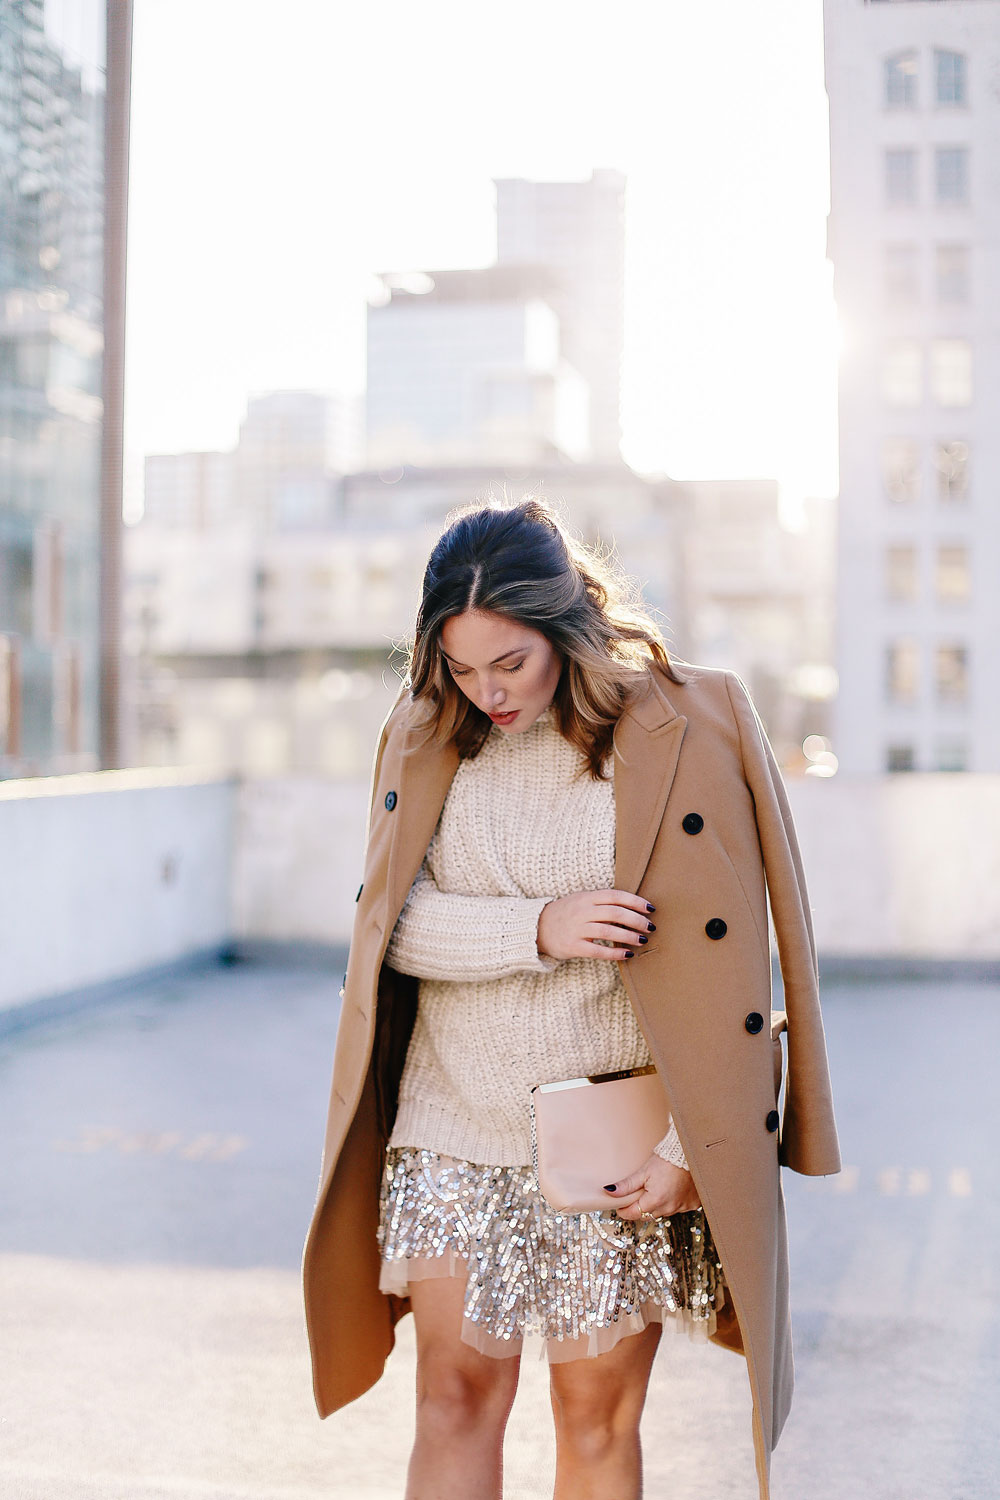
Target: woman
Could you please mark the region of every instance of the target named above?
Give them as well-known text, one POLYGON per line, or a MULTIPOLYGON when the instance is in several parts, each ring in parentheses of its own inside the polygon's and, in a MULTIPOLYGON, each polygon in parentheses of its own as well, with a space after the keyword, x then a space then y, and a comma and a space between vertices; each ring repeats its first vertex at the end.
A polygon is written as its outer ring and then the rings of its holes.
POLYGON ((840 1170, 805 883, 781 777, 743 683, 730 671, 675 666, 657 631, 598 560, 572 541, 548 509, 531 498, 511 507, 481 506, 457 517, 427 564, 409 682, 386 721, 376 758, 367 856, 344 990, 320 1191, 305 1251, 304 1273, 317 1405, 322 1416, 357 1396, 379 1378, 399 1315, 412 1308, 418 1337, 417 1426, 407 1500, 501 1496, 501 1450, 525 1331, 541 1332, 549 1355, 557 1449, 556 1500, 638 1496, 642 1490, 638 1424, 664 1320, 746 1354, 754 1406, 754 1438, 761 1497, 792 1389, 786 1246, 778 1161, 809 1174, 840 1170), (606 1185, 607 1208, 592 1215, 554 1216, 540 1197, 530 1165, 528 1089, 535 1083, 640 1065, 654 1061, 672 1114, 669 1132, 623 1181, 606 1185), (780 1041, 772 1040, 766 892, 770 894, 784 982, 789 1049, 783 1123, 779 1118, 780 1041))

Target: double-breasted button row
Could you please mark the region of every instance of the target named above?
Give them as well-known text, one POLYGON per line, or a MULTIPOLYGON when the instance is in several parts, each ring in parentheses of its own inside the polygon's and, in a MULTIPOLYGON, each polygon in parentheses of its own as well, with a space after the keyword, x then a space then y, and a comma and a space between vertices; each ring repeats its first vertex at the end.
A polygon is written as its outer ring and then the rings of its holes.
MULTIPOLYGON (((704 829, 704 819, 702 815, 696 812, 690 812, 683 817, 681 825, 686 833, 693 836, 698 834, 704 829)), ((709 938, 715 940, 721 939, 728 930, 727 924, 721 917, 713 917, 705 924, 705 931, 709 938)))

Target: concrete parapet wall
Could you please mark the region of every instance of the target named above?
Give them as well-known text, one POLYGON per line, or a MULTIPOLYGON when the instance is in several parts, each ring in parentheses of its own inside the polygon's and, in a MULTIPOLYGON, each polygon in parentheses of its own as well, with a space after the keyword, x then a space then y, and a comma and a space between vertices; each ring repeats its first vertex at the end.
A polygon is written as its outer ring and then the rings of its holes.
MULTIPOLYGON (((1000 959, 1000 775, 930 773, 788 782, 788 791, 803 853, 818 948, 824 955, 949 959, 1000 959)), ((282 779, 246 782, 240 789, 234 900, 234 932, 237 937, 346 943, 350 936, 355 896, 361 878, 368 784, 282 779)))
MULTIPOLYGON (((368 784, 301 777, 237 781, 193 772, 152 770, 97 773, 0 783, 0 1009, 80 990, 228 946, 304 945, 343 949, 349 941, 362 864, 368 784)), ((791 782, 788 790, 803 852, 818 947, 828 961, 1000 963, 1000 775, 938 773, 791 782)))
POLYGON ((91 986, 227 944, 229 940, 236 785, 232 779, 170 770, 128 770, 0 782, 0 1008, 91 986))
POLYGON ((234 938, 343 944, 350 939, 355 900, 362 877, 369 782, 283 777, 244 780, 239 789, 233 892, 234 938))
POLYGON ((909 773, 905 774, 808 780, 789 784, 788 789, 804 861, 819 952, 827 955, 969 960, 1000 959, 1000 775, 981 773, 909 773))

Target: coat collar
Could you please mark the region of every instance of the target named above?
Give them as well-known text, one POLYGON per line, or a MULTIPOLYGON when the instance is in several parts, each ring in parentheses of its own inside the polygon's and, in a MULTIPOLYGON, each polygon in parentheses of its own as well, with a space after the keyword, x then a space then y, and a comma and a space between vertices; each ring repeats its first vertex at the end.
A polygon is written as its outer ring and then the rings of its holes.
MULTIPOLYGON (((657 671, 647 671, 627 702, 615 730, 613 771, 616 809, 615 887, 636 892, 646 870, 674 777, 687 719, 678 713, 665 692, 657 671)), ((388 920, 394 924, 435 830, 446 797, 460 759, 453 744, 438 746, 425 743, 422 732, 411 724, 406 725, 399 770, 399 802, 406 814, 395 823, 387 877, 388 920)))

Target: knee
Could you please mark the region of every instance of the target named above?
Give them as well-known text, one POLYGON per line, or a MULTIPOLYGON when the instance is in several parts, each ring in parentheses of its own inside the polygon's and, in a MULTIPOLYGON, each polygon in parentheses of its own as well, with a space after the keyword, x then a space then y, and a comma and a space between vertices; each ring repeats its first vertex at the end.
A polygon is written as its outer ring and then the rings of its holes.
POLYGON ((514 1399, 517 1381, 516 1361, 493 1361, 499 1368, 473 1371, 443 1360, 434 1362, 418 1373, 417 1392, 417 1416, 425 1431, 445 1437, 452 1434, 505 1423, 514 1399))
POLYGON ((623 1442, 637 1438, 642 1402, 631 1399, 630 1394, 619 1390, 609 1390, 594 1382, 563 1387, 553 1381, 551 1395, 556 1430, 559 1441, 590 1462, 597 1462, 611 1450, 623 1442))

